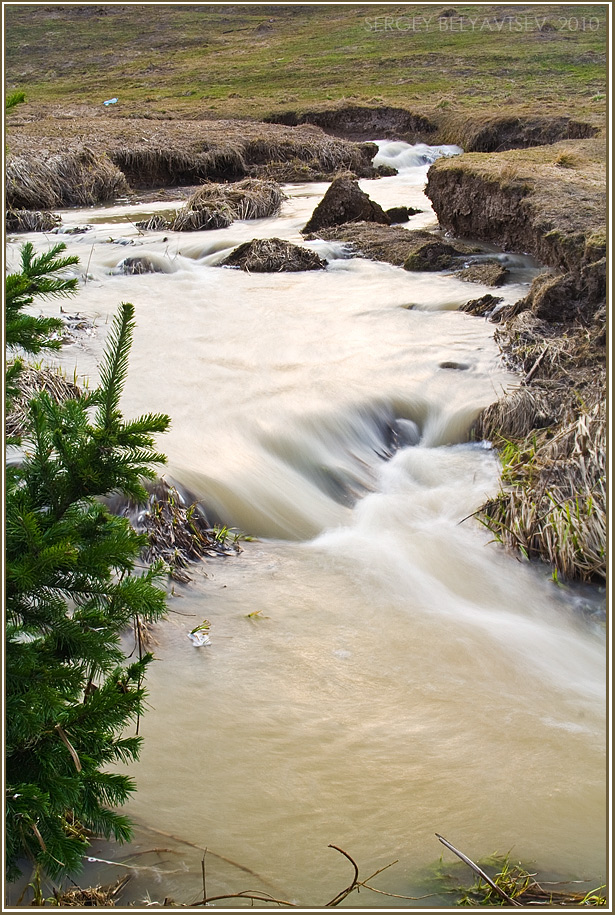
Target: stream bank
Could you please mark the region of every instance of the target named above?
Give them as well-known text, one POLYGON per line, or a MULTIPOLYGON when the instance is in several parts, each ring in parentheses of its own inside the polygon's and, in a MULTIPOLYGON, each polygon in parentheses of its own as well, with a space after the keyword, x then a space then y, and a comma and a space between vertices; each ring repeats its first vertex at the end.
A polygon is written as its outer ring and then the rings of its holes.
POLYGON ((552 269, 536 278, 525 298, 490 315, 492 320, 501 322, 495 337, 509 366, 523 375, 521 389, 508 393, 485 411, 473 428, 477 438, 490 438, 501 448, 504 468, 503 488, 499 496, 483 505, 482 519, 498 538, 519 554, 551 563, 556 577, 606 580, 606 268, 607 260, 605 178, 605 149, 602 140, 566 141, 531 149, 485 154, 470 154, 438 161, 430 168, 426 190, 443 229, 456 235, 468 235, 507 248, 532 254, 552 269))
MULTIPOLYGON (((606 432, 604 418, 588 424, 592 430, 585 454, 593 455, 580 511, 574 458, 568 461, 566 496, 555 499, 564 515, 591 516, 590 562, 583 548, 574 560, 559 561, 561 538, 569 545, 569 524, 554 537, 553 489, 534 463, 536 429, 549 441, 569 438, 562 433, 582 415, 603 415, 606 387, 606 257, 605 144, 596 125, 561 116, 478 116, 461 120, 452 112, 440 111, 420 115, 398 107, 337 106, 317 111, 270 116, 283 124, 197 118, 131 118, 85 106, 68 111, 38 111, 34 105, 9 117, 8 134, 11 153, 7 171, 7 203, 13 207, 50 207, 139 195, 148 187, 191 184, 207 179, 236 181, 249 175, 284 180, 328 180, 343 170, 364 178, 388 172, 371 164, 376 144, 363 141, 370 131, 432 142, 445 139, 479 151, 439 159, 429 168, 427 191, 444 233, 531 254, 551 269, 537 277, 526 295, 494 312, 495 298, 487 299, 486 309, 500 324, 496 338, 510 367, 524 375, 524 386, 533 389, 531 408, 527 397, 506 396, 473 431, 502 445, 512 440, 510 414, 514 413, 515 447, 526 456, 521 491, 504 492, 494 520, 492 505, 484 519, 504 542, 528 555, 553 563, 559 575, 603 580, 606 573, 606 524, 603 468, 606 432), (524 507, 527 501, 541 506, 528 517, 524 507), (511 499, 515 506, 512 517, 502 506, 511 499), (534 529, 536 517, 541 518, 539 536, 534 529)), ((351 224, 318 232, 322 239, 351 242, 368 257, 401 265, 410 255, 411 239, 406 229, 351 224)), ((451 245, 441 237, 429 245, 437 253, 451 245)), ((550 445, 548 463, 561 464, 550 445)))

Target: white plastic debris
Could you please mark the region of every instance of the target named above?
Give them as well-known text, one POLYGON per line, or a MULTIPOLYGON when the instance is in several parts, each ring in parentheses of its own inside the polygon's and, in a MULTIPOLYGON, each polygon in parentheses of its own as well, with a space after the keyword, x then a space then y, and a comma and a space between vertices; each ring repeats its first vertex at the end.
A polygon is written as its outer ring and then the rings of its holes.
POLYGON ((114 98, 107 100, 102 103, 106 106, 107 106, 118 103, 118 99, 119 98, 115 97, 114 98))
POLYGON ((191 632, 187 634, 189 639, 190 639, 195 647, 202 647, 206 645, 210 645, 211 641, 210 637, 205 632, 201 631, 197 631, 195 632, 191 632))

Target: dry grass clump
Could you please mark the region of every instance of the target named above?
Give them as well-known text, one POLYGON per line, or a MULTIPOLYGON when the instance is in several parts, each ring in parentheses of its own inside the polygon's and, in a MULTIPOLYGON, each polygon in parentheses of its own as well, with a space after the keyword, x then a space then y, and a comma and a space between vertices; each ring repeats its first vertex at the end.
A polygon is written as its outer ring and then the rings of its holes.
POLYGON ((19 436, 25 432, 29 413, 29 404, 32 397, 45 390, 55 402, 60 403, 66 400, 77 398, 81 393, 79 386, 65 377, 61 369, 57 367, 24 365, 14 382, 19 393, 12 398, 5 420, 5 428, 7 436, 19 436))
POLYGON ((237 266, 248 272, 268 273, 277 272, 297 272, 307 270, 324 269, 327 263, 314 252, 278 238, 257 239, 244 243, 233 250, 229 256, 222 261, 222 266, 237 266))
POLYGON ((46 157, 30 155, 19 155, 9 158, 6 169, 6 196, 7 206, 14 209, 33 209, 46 210, 64 206, 76 206, 91 205, 115 199, 119 195, 128 193, 130 189, 124 175, 105 154, 98 154, 85 146, 68 153, 59 153, 46 157))
POLYGON ((131 879, 131 875, 126 875, 110 885, 82 888, 76 885, 69 889, 63 890, 56 889, 54 893, 55 901, 54 905, 61 907, 114 907, 118 896, 125 885, 131 879))
POLYGON ((524 311, 508 320, 503 327, 496 330, 495 339, 502 349, 506 362, 513 370, 525 373, 526 380, 562 379, 578 383, 596 379, 596 365, 604 364, 606 309, 601 309, 595 314, 593 323, 589 325, 581 324, 556 325, 542 320, 530 311, 524 311))
MULTIPOLYGON (((132 523, 136 530, 147 534, 149 542, 142 555, 147 563, 161 558, 168 566, 171 579, 184 583, 191 579, 185 569, 189 564, 206 556, 231 555, 240 551, 236 536, 229 544, 230 531, 226 528, 220 528, 210 525, 198 503, 187 506, 177 489, 160 479, 151 489, 148 507, 136 515, 132 523)), ((128 510, 135 514, 135 506, 128 510)))
POLYGON ((60 225, 61 221, 59 216, 48 211, 36 211, 24 209, 18 210, 8 209, 6 215, 6 233, 27 232, 46 232, 51 231, 60 225))
POLYGON ((472 429, 473 437, 478 440, 521 440, 536 430, 553 425, 558 413, 557 395, 551 396, 542 388, 521 386, 489 406, 479 416, 472 429))
POLYGON ((500 495, 481 508, 481 519, 502 543, 531 559, 541 559, 553 564, 555 574, 569 579, 606 580, 606 404, 601 398, 561 423, 556 435, 547 429, 520 442, 509 442, 501 451, 503 466, 503 487, 500 495))
POLYGON ((212 182, 204 184, 189 198, 185 206, 180 209, 170 227, 177 231, 185 231, 226 227, 237 219, 243 220, 254 219, 275 215, 279 210, 284 197, 282 190, 276 182, 250 178, 231 184, 217 184, 212 182))
POLYGON ((194 184, 207 179, 223 179, 232 180, 246 175, 246 164, 242 155, 241 144, 230 140, 210 148, 206 142, 198 149, 177 148, 175 141, 167 146, 156 145, 121 147, 111 150, 109 154, 115 165, 120 168, 134 187, 173 186, 194 184))
POLYGON ((220 228, 225 228, 231 225, 233 221, 233 217, 228 208, 221 206, 220 209, 209 209, 204 207, 199 209, 192 209, 187 205, 178 210, 176 215, 170 223, 170 229, 177 231, 189 231, 210 230, 220 228))
POLYGON ((152 215, 149 219, 137 221, 135 225, 137 228, 150 231, 158 231, 167 229, 169 225, 168 221, 163 217, 159 215, 152 215))
POLYGON ((248 140, 243 151, 245 161, 251 164, 288 163, 296 161, 306 163, 316 171, 323 171, 329 175, 333 172, 346 169, 363 173, 377 151, 375 144, 351 144, 323 134, 319 131, 312 131, 307 139, 279 139, 273 136, 269 137, 263 136, 248 140))
POLYGON ((305 162, 297 158, 286 161, 273 161, 266 164, 250 166, 249 171, 252 176, 266 180, 271 180, 281 183, 304 183, 330 180, 331 174, 325 171, 316 160, 305 162))

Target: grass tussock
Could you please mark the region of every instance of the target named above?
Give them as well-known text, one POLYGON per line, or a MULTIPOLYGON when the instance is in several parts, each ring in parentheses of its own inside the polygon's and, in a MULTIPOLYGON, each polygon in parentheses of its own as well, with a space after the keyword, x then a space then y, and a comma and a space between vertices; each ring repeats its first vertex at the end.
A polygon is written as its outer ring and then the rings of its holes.
MULTIPOLYGON (((503 467, 501 493, 481 507, 479 517, 503 544, 530 559, 542 559, 554 567, 554 576, 589 581, 606 580, 606 405, 598 384, 590 402, 579 405, 557 424, 555 432, 552 426, 507 439, 501 430, 497 440, 503 467)), ((528 391, 501 409, 503 418, 502 429, 522 430, 533 424, 544 409, 545 403, 528 391)))
POLYGON ((6 168, 6 199, 8 207, 16 210, 25 209, 49 210, 60 207, 91 205, 112 200, 130 191, 124 175, 105 154, 98 154, 88 147, 82 147, 72 152, 55 154, 47 157, 28 155, 19 155, 9 158, 6 168))
POLYGON ((273 161, 266 164, 251 166, 249 171, 252 176, 266 180, 272 180, 281 184, 286 183, 303 183, 330 180, 331 175, 321 168, 320 163, 315 159, 305 162, 297 158, 286 161, 273 161))
POLYGON ((132 875, 126 875, 110 885, 98 885, 94 887, 82 888, 76 885, 68 889, 54 891, 53 905, 60 907, 115 907, 122 890, 130 879, 132 875))
POLYGON ((226 141, 209 147, 208 143, 202 143, 199 148, 180 148, 175 140, 164 146, 156 144, 123 146, 113 149, 109 154, 115 165, 123 171, 132 186, 137 188, 166 187, 196 184, 201 181, 222 179, 235 180, 244 177, 247 173, 247 166, 242 153, 242 144, 234 137, 226 141))
POLYGON ((463 884, 461 877, 462 872, 449 867, 447 872, 438 875, 439 882, 446 888, 446 892, 454 894, 457 906, 466 907, 543 906, 547 907, 562 906, 574 906, 585 907, 606 906, 607 902, 604 892, 605 886, 596 887, 583 892, 545 881, 538 882, 536 873, 529 870, 521 863, 512 862, 509 856, 494 855, 481 863, 481 867, 492 883, 483 878, 479 877, 469 886, 463 884), (454 883, 453 889, 447 888, 454 883))
POLYGON ((18 210, 8 209, 6 215, 6 233, 35 232, 47 232, 51 231, 59 226, 61 222, 61 217, 48 211, 29 210, 25 209, 18 210))
POLYGON ((278 238, 256 239, 239 246, 221 263, 225 266, 236 266, 248 272, 266 273, 281 272, 297 272, 307 270, 324 269, 327 263, 314 252, 278 238))
POLYGON ((231 184, 207 183, 200 187, 188 200, 185 206, 179 210, 171 226, 175 231, 187 231, 225 227, 235 220, 249 220, 275 215, 279 210, 284 197, 282 190, 276 182, 250 178, 231 184))
POLYGON ((45 390, 57 404, 77 397, 82 393, 76 382, 68 379, 59 367, 24 365, 14 382, 18 392, 12 399, 5 420, 5 431, 8 436, 20 436, 25 432, 28 422, 30 400, 37 394, 45 390))
POLYGON ((232 555, 240 551, 238 535, 232 536, 228 528, 211 526, 198 503, 187 505, 178 490, 160 479, 151 490, 148 506, 136 516, 133 525, 137 531, 147 533, 149 543, 143 553, 144 560, 149 563, 161 558, 167 565, 171 579, 185 583, 191 579, 185 570, 190 563, 208 556, 232 555))

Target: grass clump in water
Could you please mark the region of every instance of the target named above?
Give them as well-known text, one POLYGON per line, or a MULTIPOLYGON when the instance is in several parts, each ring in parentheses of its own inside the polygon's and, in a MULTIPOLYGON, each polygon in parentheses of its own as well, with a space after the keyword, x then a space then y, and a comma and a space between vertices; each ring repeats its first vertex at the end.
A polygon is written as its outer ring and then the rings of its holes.
POLYGON ((276 182, 249 178, 232 184, 224 184, 208 183, 199 188, 188 200, 185 206, 179 210, 171 226, 175 231, 186 231, 226 227, 236 220, 249 220, 275 215, 279 211, 284 195, 280 187, 276 182))
MULTIPOLYGON (((529 559, 540 559, 554 566, 554 575, 587 581, 606 580, 606 404, 601 397, 592 403, 582 404, 576 413, 569 413, 554 427, 548 426, 507 440, 500 434, 496 438, 503 467, 501 492, 482 506, 478 518, 494 533, 496 540, 529 559)), ((486 430, 490 423, 500 428, 506 424, 532 425, 544 409, 544 401, 523 390, 511 405, 506 398, 481 417, 478 429, 486 430)))
POLYGON ((428 881, 438 894, 453 896, 455 906, 476 907, 573 906, 577 907, 592 906, 606 906, 605 884, 584 892, 571 888, 586 881, 573 880, 549 881, 542 879, 540 883, 536 880, 537 874, 530 871, 520 862, 512 862, 510 854, 503 855, 495 854, 476 863, 436 833, 441 842, 469 867, 477 879, 469 886, 465 878, 466 870, 458 861, 454 866, 445 865, 442 857, 434 867, 428 881))

